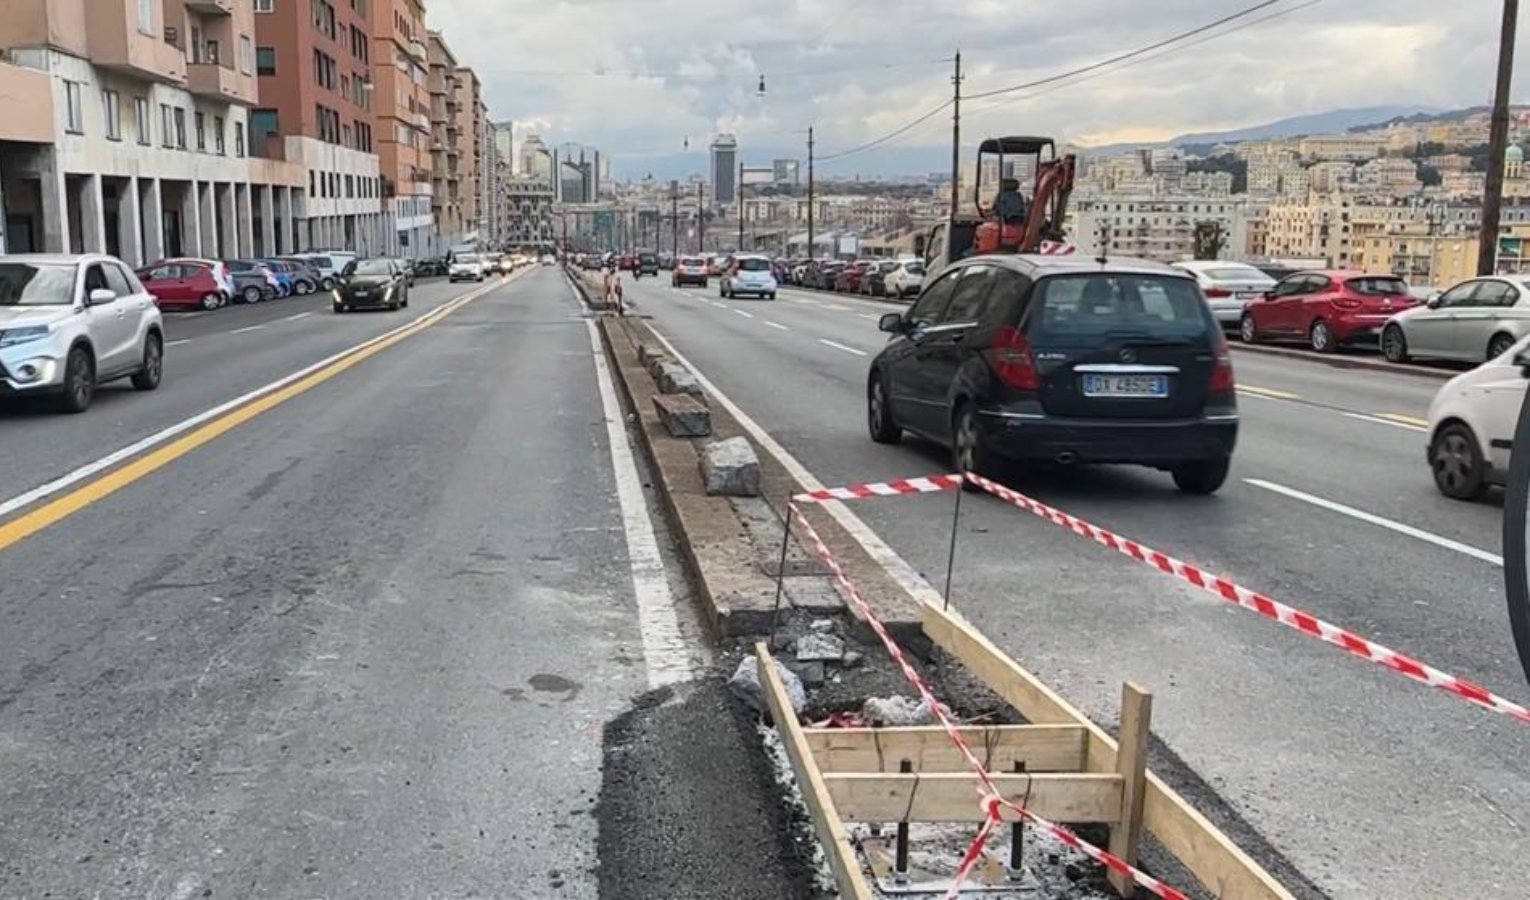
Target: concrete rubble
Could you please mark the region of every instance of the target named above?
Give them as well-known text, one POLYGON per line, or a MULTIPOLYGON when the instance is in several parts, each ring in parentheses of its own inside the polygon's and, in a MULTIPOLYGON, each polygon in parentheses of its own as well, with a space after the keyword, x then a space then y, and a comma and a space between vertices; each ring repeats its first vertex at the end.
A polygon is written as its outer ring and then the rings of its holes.
POLYGON ((680 437, 702 437, 711 435, 711 422, 709 409, 689 394, 660 394, 653 397, 653 402, 657 413, 663 425, 671 436, 680 437))
POLYGON ((813 633, 796 639, 795 658, 800 662, 838 662, 842 660, 846 650, 844 640, 831 634, 813 633))
POLYGON ((705 393, 696 377, 683 365, 671 359, 658 363, 657 383, 661 392, 667 394, 688 394, 705 403, 705 393))
MULTIPOLYGON (((763 711, 768 708, 761 681, 757 658, 751 655, 743 657, 729 682, 729 689, 753 710, 763 711)), ((794 710, 800 713, 807 703, 806 693, 801 679, 778 660, 772 660, 794 710)))
POLYGON ((706 493, 712 496, 736 496, 753 497, 759 495, 761 475, 758 457, 746 438, 736 437, 707 444, 702 450, 700 462, 706 493))
POLYGON ((902 696, 892 696, 884 698, 871 698, 866 700, 862 708, 862 718, 869 722, 885 726, 912 726, 933 724, 937 721, 933 711, 923 701, 902 696))

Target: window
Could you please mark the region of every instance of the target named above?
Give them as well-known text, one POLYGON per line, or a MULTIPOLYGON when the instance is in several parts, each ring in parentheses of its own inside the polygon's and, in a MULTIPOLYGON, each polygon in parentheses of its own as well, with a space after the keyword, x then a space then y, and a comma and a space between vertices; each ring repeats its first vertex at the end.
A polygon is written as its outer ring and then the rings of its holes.
POLYGON ((234 123, 235 145, 235 153, 236 157, 242 158, 246 156, 245 133, 245 123, 237 122, 234 123))
POLYGON ((198 61, 210 64, 219 64, 221 60, 220 51, 220 43, 216 40, 207 40, 204 44, 204 58, 198 61))
POLYGON ((128 297, 135 293, 126 275, 120 266, 113 264, 107 264, 103 266, 107 286, 117 297, 122 298, 128 297))
POLYGON ((254 11, 257 13, 273 13, 275 10, 275 0, 254 0, 254 11))
POLYGON ((163 146, 169 148, 175 146, 174 139, 175 121, 173 108, 168 104, 161 104, 162 118, 162 138, 163 146))
POLYGON ((316 173, 311 170, 309 171, 310 181, 309 194, 315 196, 317 195, 316 180, 316 173))
POLYGON ((137 27, 140 33, 152 36, 156 34, 154 18, 154 7, 153 0, 137 0, 137 27))
POLYGON ((203 112, 196 112, 194 115, 194 126, 196 145, 197 152, 206 152, 205 119, 203 112))
POLYGON ((121 139, 120 114, 120 94, 114 90, 107 89, 102 91, 103 105, 107 138, 115 141, 121 139))
POLYGON ((959 270, 944 275, 928 288, 924 292, 908 314, 908 321, 917 325, 928 325, 940 320, 952 298, 957 279, 962 274, 959 270))
POLYGON ((140 145, 150 145, 152 141, 150 114, 150 104, 148 99, 143 97, 134 97, 135 109, 135 125, 137 140, 140 145))
POLYGON ((257 47, 256 52, 256 64, 257 74, 263 76, 270 76, 277 74, 276 59, 276 51, 274 47, 257 47))
POLYGON ((214 144, 215 152, 219 155, 226 155, 225 131, 223 118, 215 116, 213 120, 214 126, 214 144))
POLYGON ((1080 275, 1058 275, 1038 281, 1037 294, 1028 329, 1034 340, 1043 338, 1064 346, 1073 341, 1093 344, 1113 332, 1131 332, 1159 338, 1195 338, 1204 335, 1216 324, 1199 290, 1192 280, 1144 274, 1095 273, 1080 275))
POLYGON ((941 324, 972 323, 980 320, 986 310, 992 282, 993 269, 987 266, 971 266, 966 269, 954 293, 953 298, 945 314, 940 321, 941 324))
POLYGON ((336 37, 336 22, 334 8, 327 0, 313 0, 313 20, 316 28, 333 41, 336 37))
POLYGON ((254 52, 253 49, 253 42, 250 36, 241 34, 239 48, 239 63, 240 69, 243 74, 248 75, 252 73, 254 52))
POLYGON ((176 106, 173 111, 175 134, 175 146, 179 149, 186 150, 186 125, 185 110, 176 106))
POLYGON ((88 267, 85 272, 83 287, 87 299, 92 291, 99 290, 111 290, 106 280, 103 268, 100 264, 95 264, 88 267))
POLYGON ((353 179, 351 175, 346 175, 344 178, 344 184, 345 196, 348 200, 354 198, 353 179))
POLYGON ((83 116, 81 92, 81 86, 78 82, 64 81, 64 86, 66 97, 66 132, 77 134, 83 134, 83 116))

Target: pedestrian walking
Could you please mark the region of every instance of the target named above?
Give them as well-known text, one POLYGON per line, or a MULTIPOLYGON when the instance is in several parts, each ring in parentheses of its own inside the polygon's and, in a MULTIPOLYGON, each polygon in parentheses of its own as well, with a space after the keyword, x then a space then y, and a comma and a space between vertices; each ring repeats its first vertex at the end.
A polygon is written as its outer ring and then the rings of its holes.
POLYGON ((605 280, 605 297, 607 308, 614 310, 619 317, 624 316, 625 312, 623 297, 623 288, 619 271, 614 262, 606 271, 605 280))

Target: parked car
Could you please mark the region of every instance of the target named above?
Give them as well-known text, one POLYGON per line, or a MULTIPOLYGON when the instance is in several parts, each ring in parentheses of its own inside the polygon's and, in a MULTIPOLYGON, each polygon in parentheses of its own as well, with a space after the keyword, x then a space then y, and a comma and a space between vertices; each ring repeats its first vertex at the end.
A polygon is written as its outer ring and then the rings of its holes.
POLYGON ((265 268, 275 282, 276 294, 278 298, 290 297, 296 293, 295 284, 290 270, 280 263, 264 260, 254 260, 254 262, 265 268))
POLYGON ((465 253, 459 253, 454 256, 450 264, 448 279, 451 284, 463 280, 472 280, 476 282, 482 282, 486 276, 486 267, 481 257, 477 254, 465 253))
POLYGON ((849 265, 841 261, 829 261, 819 266, 811 286, 817 290, 830 291, 835 290, 836 281, 840 273, 849 265))
POLYGON ((539 263, 543 266, 551 266, 556 264, 556 258, 550 254, 545 254, 540 257, 539 263))
POLYGON ((321 289, 323 279, 318 269, 314 267, 310 261, 299 257, 279 257, 275 261, 287 267, 291 270, 296 291, 301 295, 311 294, 321 289))
POLYGON ((173 259, 160 261, 137 271, 137 276, 152 296, 160 309, 189 308, 207 310, 217 309, 228 304, 233 294, 234 282, 225 264, 219 261, 202 259, 173 259))
POLYGON ((1436 486, 1447 497, 1472 501, 1481 498, 1491 486, 1506 483, 1514 435, 1527 384, 1520 365, 1530 347, 1530 338, 1526 336, 1484 364, 1447 381, 1436 394, 1428 412, 1429 438, 1427 457, 1436 486))
POLYGON ((1392 316, 1417 304, 1403 280, 1393 275, 1376 275, 1358 271, 1333 270, 1296 273, 1278 282, 1271 291, 1245 305, 1240 326, 1240 335, 1245 342, 1254 343, 1275 340, 1307 342, 1315 352, 1329 353, 1352 341, 1377 337, 1392 316))
POLYGON ((906 429, 950 448, 958 470, 998 478, 1010 461, 1035 464, 1116 463, 1143 465, 1169 471, 1183 492, 1214 493, 1225 481, 1235 443, 1238 420, 1233 372, 1226 340, 1190 275, 1154 262, 1117 258, 1105 262, 1062 256, 993 255, 960 260, 944 269, 907 311, 884 314, 878 327, 894 336, 872 363, 867 384, 868 424, 873 441, 895 443, 906 429))
POLYGON ((858 293, 863 276, 875 265, 875 261, 869 260, 858 260, 846 266, 836 274, 832 290, 841 293, 858 293))
POLYGON ((413 286, 416 281, 416 261, 411 259, 403 258, 394 258, 394 262, 403 270, 408 285, 413 286))
POLYGON ((642 252, 637 255, 637 261, 633 271, 635 279, 646 275, 657 277, 659 269, 659 263, 657 254, 650 252, 642 252))
POLYGON ((1392 317, 1383 328, 1381 342, 1382 354, 1391 362, 1405 362, 1412 358, 1432 358, 1484 362, 1499 357, 1522 338, 1530 334, 1530 286, 1522 278, 1490 277, 1469 280, 1453 287, 1424 305, 1413 307, 1392 317))
POLYGON ((922 287, 925 271, 923 262, 918 260, 905 260, 899 262, 893 271, 884 276, 884 296, 902 298, 917 295, 922 287))
POLYGON ((312 293, 316 285, 316 280, 310 277, 309 270, 305 267, 282 259, 265 258, 257 260, 271 270, 288 295, 302 296, 312 293))
POLYGON ((1225 330, 1237 330, 1240 326, 1245 305, 1260 298, 1275 287, 1276 280, 1253 266, 1245 263, 1215 260, 1192 260, 1173 263, 1175 267, 1187 271, 1195 277, 1215 316, 1225 330))
POLYGON ((859 294, 879 297, 885 296, 886 292, 885 282, 886 276, 897 268, 898 262, 891 260, 882 260, 876 262, 869 267, 861 278, 858 290, 859 294))
POLYGON ((688 284, 695 284, 705 288, 708 283, 707 269, 705 261, 701 257, 689 256, 684 256, 677 261, 672 274, 672 287, 683 287, 688 284))
POLYGON ((397 310, 408 306, 409 290, 407 273, 398 260, 384 257, 360 260, 347 267, 347 272, 337 290, 333 305, 335 313, 365 308, 397 310))
POLYGON ((250 260, 235 259, 225 261, 226 266, 231 274, 234 282, 233 298, 238 302, 251 304, 274 298, 280 295, 280 286, 273 273, 260 263, 250 260))
POLYGON ((728 268, 719 280, 719 297, 729 298, 745 295, 752 295, 765 299, 775 300, 778 286, 772 271, 770 258, 760 255, 739 254, 732 257, 728 268))
POLYGON ((300 254, 296 258, 309 265, 318 273, 320 289, 324 291, 332 291, 338 282, 338 277, 346 264, 354 259, 354 255, 345 256, 316 253, 300 254))
POLYGON ((51 396, 62 412, 79 413, 90 407, 98 384, 128 377, 137 390, 155 390, 162 381, 164 343, 162 317, 149 291, 123 262, 109 255, 89 254, 81 255, 12 255, 0 257, 0 396, 51 396))

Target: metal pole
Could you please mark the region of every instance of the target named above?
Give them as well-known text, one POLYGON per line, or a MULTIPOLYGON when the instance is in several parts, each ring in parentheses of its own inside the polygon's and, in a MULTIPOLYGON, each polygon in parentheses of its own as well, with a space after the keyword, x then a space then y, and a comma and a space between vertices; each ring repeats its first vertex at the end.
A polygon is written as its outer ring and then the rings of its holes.
POLYGON ((1518 0, 1504 0, 1496 86, 1490 132, 1487 179, 1483 200, 1479 239, 1478 277, 1495 274, 1510 112, 1509 108, 1513 66, 1514 47, 1517 28, 1518 0))
POLYGON ((735 189, 735 199, 738 205, 738 226, 737 251, 741 253, 744 249, 744 214, 743 191, 744 167, 742 160, 740 160, 738 171, 738 178, 735 189))
MULTIPOLYGON (((909 882, 909 827, 908 820, 897 822, 895 840, 895 864, 893 874, 894 883, 905 884, 909 882)), ((903 759, 900 763, 899 772, 904 773, 909 773, 913 771, 911 760, 903 759)))
POLYGON ((698 183, 697 190, 698 214, 697 251, 699 255, 704 254, 705 222, 705 183, 698 183))
POLYGON ((672 210, 671 214, 672 222, 672 252, 674 256, 679 257, 678 232, 678 180, 672 180, 671 188, 672 200, 672 210))
POLYGON ((961 54, 958 50, 954 57, 954 74, 952 79, 954 88, 953 103, 952 181, 950 207, 950 215, 957 216, 960 184, 960 119, 962 74, 961 69, 961 54))
POLYGON ((807 236, 808 240, 807 257, 810 261, 816 258, 814 241, 815 209, 814 152, 814 130, 811 125, 808 130, 808 183, 807 236))
MULTIPOLYGON (((1012 826, 1009 868, 1008 874, 1011 881, 1020 881, 1023 876, 1024 819, 1020 818, 1012 826)), ((1026 772, 1026 763, 1022 761, 1015 761, 1013 771, 1017 774, 1022 774, 1026 772)))
POLYGON ((945 609, 949 609, 951 594, 951 587, 959 527, 962 495, 966 492, 965 483, 956 488, 950 541, 948 555, 948 564, 945 582, 945 609))
POLYGON ((784 581, 784 573, 790 537, 790 529, 795 508, 788 501, 787 508, 787 514, 783 528, 783 537, 780 550, 772 622, 771 638, 773 638, 778 624, 779 612, 783 595, 784 581))

